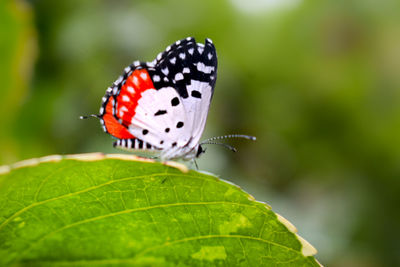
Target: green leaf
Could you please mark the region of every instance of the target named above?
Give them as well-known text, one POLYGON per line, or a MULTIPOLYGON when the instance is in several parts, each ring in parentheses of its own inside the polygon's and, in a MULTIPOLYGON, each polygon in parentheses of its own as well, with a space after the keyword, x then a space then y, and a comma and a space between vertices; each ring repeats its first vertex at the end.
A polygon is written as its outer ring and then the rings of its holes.
POLYGON ((9 167, 0 167, 0 235, 0 265, 56 266, 61 265, 77 266, 90 265, 116 266, 133 264, 137 266, 261 266, 269 265, 318 266, 318 262, 314 259, 315 249, 295 233, 295 228, 282 217, 272 212, 269 206, 259 202, 238 187, 211 175, 194 171, 182 172, 187 170, 176 162, 174 167, 155 162, 138 160, 135 156, 120 155, 84 154, 73 156, 53 156, 21 162, 9 167))

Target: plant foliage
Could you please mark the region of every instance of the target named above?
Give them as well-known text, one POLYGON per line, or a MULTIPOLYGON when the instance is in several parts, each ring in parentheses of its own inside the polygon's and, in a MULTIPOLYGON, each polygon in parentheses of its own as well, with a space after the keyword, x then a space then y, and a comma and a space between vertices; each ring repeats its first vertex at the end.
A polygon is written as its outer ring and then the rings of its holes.
POLYGON ((83 265, 122 265, 133 264, 141 266, 209 266, 261 266, 270 265, 319 266, 313 256, 315 249, 295 233, 295 228, 283 218, 271 211, 268 205, 258 202, 241 189, 214 176, 194 171, 183 172, 176 168, 155 162, 146 162, 110 155, 95 154, 70 157, 53 156, 26 161, 10 167, 2 167, 0 177, 0 265, 49 265, 53 266, 62 265, 78 266, 83 265))

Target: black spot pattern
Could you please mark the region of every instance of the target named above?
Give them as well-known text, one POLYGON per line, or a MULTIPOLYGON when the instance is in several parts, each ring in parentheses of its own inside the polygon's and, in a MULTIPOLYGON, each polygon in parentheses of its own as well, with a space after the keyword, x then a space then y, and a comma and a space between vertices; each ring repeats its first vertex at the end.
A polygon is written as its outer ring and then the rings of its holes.
POLYGON ((170 130, 170 128, 166 128, 165 131, 167 134, 170 130))
POLYGON ((195 98, 201 98, 201 93, 199 91, 195 90, 194 90, 191 92, 191 96, 195 98))
POLYGON ((145 128, 142 132, 143 136, 144 135, 148 134, 149 131, 146 129, 145 128))
POLYGON ((172 147, 175 147, 177 144, 177 142, 173 142, 175 143, 172 143, 172 147))
POLYGON ((165 110, 159 110, 153 115, 156 116, 162 115, 167 113, 167 111, 165 110))
POLYGON ((113 144, 114 147, 122 147, 130 149, 144 149, 144 148, 148 150, 160 150, 160 148, 154 146, 149 143, 136 138, 132 138, 134 139, 119 139, 115 142, 113 144))
POLYGON ((180 101, 179 101, 178 97, 174 97, 171 101, 171 105, 174 106, 175 106, 179 105, 180 101))
POLYGON ((141 149, 143 148, 143 141, 138 139, 137 138, 138 144, 138 148, 141 149))
POLYGON ((189 93, 187 90, 187 86, 191 84, 191 80, 209 83, 213 91, 215 86, 217 67, 217 57, 215 48, 209 39, 205 39, 205 44, 198 44, 194 38, 188 38, 179 41, 171 45, 169 50, 162 53, 160 57, 151 63, 152 67, 147 68, 151 78, 155 75, 159 76, 161 78, 153 81, 154 87, 158 90, 164 87, 173 87, 178 93, 180 97, 185 98, 189 97, 189 93), (209 67, 215 67, 211 73, 205 73, 198 70, 197 65, 200 62, 209 67), (184 77, 180 80, 175 80, 175 75, 178 73, 182 73, 184 77), (163 69, 168 71, 162 72, 163 69), (188 52, 192 50, 192 54, 188 52), (187 71, 183 71, 186 67, 187 71))
POLYGON ((181 121, 177 123, 176 127, 179 128, 183 127, 184 123, 181 121))

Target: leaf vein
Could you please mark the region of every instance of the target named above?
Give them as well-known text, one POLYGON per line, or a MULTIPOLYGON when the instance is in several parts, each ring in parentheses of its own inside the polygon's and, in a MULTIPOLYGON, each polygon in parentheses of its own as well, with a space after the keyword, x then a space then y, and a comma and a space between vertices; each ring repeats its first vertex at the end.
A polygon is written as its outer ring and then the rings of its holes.
MULTIPOLYGON (((153 173, 155 174, 129 177, 119 179, 115 180, 111 180, 101 184, 94 186, 89 187, 82 190, 62 195, 56 197, 33 203, 17 211, 12 215, 5 220, 0 224, 0 231, 11 221, 16 217, 28 210, 34 207, 42 205, 49 202, 58 200, 74 196, 94 190, 115 183, 131 180, 140 179, 144 179, 150 177, 154 177, 166 175, 165 173, 153 173)), ((186 177, 198 179, 205 179, 201 177, 189 175, 169 174, 170 176, 181 177, 186 177)), ((220 183, 223 185, 228 186, 222 183, 220 183)))
MULTIPOLYGON (((146 207, 131 209, 116 212, 86 219, 69 224, 55 230, 43 236, 37 240, 31 243, 31 244, 25 251, 20 254, 24 255, 42 241, 47 238, 55 234, 64 230, 84 224, 120 215, 143 211, 147 211, 152 209, 174 207, 186 205, 188 206, 209 205, 215 205, 222 204, 235 205, 251 207, 253 208, 254 206, 250 204, 221 201, 214 202, 197 202, 179 203, 175 203, 163 204, 146 207)), ((182 230, 183 232, 183 227, 182 230)))

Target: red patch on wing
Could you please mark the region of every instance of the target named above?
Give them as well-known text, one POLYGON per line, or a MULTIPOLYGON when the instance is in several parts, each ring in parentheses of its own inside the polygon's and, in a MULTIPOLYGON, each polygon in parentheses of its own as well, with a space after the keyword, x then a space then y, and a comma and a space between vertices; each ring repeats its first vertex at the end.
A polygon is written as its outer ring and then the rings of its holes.
POLYGON ((126 127, 120 124, 117 120, 113 115, 113 97, 110 97, 110 98, 106 106, 106 110, 105 113, 102 118, 104 122, 107 132, 117 138, 122 139, 127 139, 136 138, 131 134, 130 134, 126 127))
POLYGON ((142 93, 147 90, 151 89, 155 90, 154 86, 149 74, 146 69, 139 69, 134 71, 133 71, 131 75, 127 77, 125 84, 120 88, 120 92, 116 99, 117 100, 116 111, 116 116, 122 119, 124 125, 129 126, 133 117, 135 116, 136 110, 137 105, 142 93))

